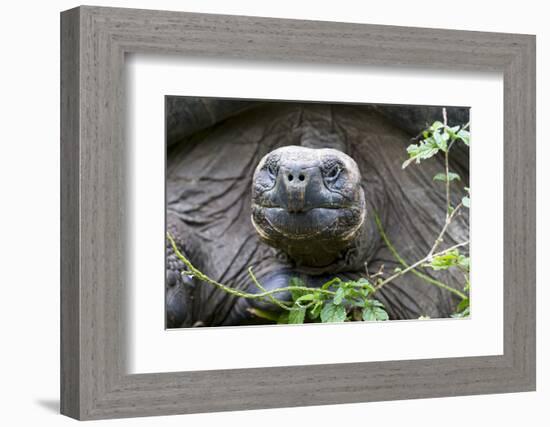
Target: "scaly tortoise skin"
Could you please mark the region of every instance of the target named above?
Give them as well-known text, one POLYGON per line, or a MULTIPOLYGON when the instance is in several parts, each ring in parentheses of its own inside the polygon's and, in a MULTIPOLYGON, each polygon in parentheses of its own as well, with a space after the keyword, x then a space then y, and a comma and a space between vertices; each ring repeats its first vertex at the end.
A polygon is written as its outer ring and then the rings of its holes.
MULTIPOLYGON (((431 178, 444 169, 443 158, 436 157, 402 170, 401 165, 412 136, 411 123, 418 122, 418 132, 439 116, 441 108, 419 107, 414 108, 340 104, 231 102, 234 113, 211 102, 206 109, 197 98, 179 98, 180 114, 178 141, 170 140, 167 161, 167 228, 186 257, 205 274, 236 289, 257 292, 247 273, 249 266, 266 289, 288 286, 291 277, 300 277, 309 286, 318 286, 330 278, 358 279, 381 269, 388 273, 400 266, 380 237, 374 218, 375 212, 379 215, 387 235, 404 259, 411 263, 425 257, 442 226, 445 216, 445 187, 431 178), (182 131, 189 111, 195 111, 191 135, 182 131), (216 117, 216 105, 224 115, 216 117), (200 110, 206 115, 201 123, 200 110)), ((250 308, 274 309, 273 305, 232 296, 210 285, 181 275, 184 266, 167 242, 166 301, 166 327, 235 325, 259 322, 250 312, 250 308)), ((421 316, 449 317, 460 300, 449 292, 428 284, 414 275, 408 274, 383 287, 377 294, 392 319, 409 319, 421 316)), ((452 245, 468 239, 468 210, 463 210, 450 227, 444 245, 452 245)), ((464 179, 452 186, 468 186, 468 153, 458 147, 451 159, 451 168, 464 179)), ((423 271, 459 290, 464 280, 463 275, 453 269, 444 272, 423 271)), ((450 125, 467 122, 467 109, 448 109, 450 125)), ((178 104, 173 105, 171 117, 178 117, 178 104)), ((453 191, 453 203, 459 203, 459 191, 453 191)))
POLYGON ((347 155, 335 149, 315 149, 298 146, 288 146, 279 148, 268 154, 261 160, 253 176, 252 195, 252 222, 261 240, 267 244, 286 253, 297 266, 316 267, 323 268, 331 265, 344 256, 360 234, 365 218, 365 198, 361 183, 361 176, 355 161, 347 155))

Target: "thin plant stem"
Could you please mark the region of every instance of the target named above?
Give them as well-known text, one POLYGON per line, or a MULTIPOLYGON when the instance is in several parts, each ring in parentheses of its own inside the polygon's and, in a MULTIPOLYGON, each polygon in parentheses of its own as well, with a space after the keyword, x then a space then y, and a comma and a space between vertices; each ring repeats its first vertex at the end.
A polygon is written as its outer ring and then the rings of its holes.
MULTIPOLYGON (((380 234, 385 243, 390 250, 395 259, 405 268, 409 268, 410 265, 402 258, 393 245, 386 234, 383 228, 378 214, 375 211, 374 217, 380 234)), ((413 269, 408 271, 412 272, 411 273, 434 285, 447 290, 448 285, 429 276, 415 269, 413 269)))
POLYGON ((451 207, 450 194, 450 190, 449 169, 449 156, 448 151, 449 150, 445 151, 445 160, 446 188, 446 220, 448 220, 450 214, 449 214, 451 207))
MULTIPOLYGON (((386 279, 376 285, 373 293, 377 291, 387 284, 399 277, 413 270, 417 267, 425 263, 430 261, 434 258, 445 254, 453 250, 466 245, 469 243, 469 239, 468 241, 462 242, 437 253, 429 256, 427 256, 411 265, 405 269, 398 272, 386 279)), ((463 299, 467 299, 467 296, 461 292, 445 284, 441 283, 442 286, 437 285, 448 291, 457 295, 463 299)))
POLYGON ((452 210, 451 214, 446 217, 445 223, 440 233, 436 239, 433 246, 432 247, 429 252, 428 255, 432 255, 440 244, 442 243, 445 234, 452 221, 458 212, 463 205, 462 201, 452 210))
POLYGON ((271 290, 255 294, 241 291, 230 287, 216 281, 203 273, 195 267, 179 250, 170 233, 167 233, 167 237, 176 255, 186 266, 190 270, 186 271, 198 279, 211 284, 232 295, 249 299, 263 299, 272 295, 293 290, 299 290, 309 292, 313 290, 320 293, 333 296, 336 294, 335 292, 318 288, 311 288, 303 286, 290 286, 271 290))
MULTIPOLYGON (((269 300, 278 306, 288 311, 293 311, 294 309, 285 304, 278 299, 276 298, 272 295, 268 295, 269 300)), ((262 286, 255 276, 252 270, 252 266, 248 268, 248 273, 251 278, 253 282, 258 288, 259 289, 264 292, 267 292, 267 289, 262 286)))

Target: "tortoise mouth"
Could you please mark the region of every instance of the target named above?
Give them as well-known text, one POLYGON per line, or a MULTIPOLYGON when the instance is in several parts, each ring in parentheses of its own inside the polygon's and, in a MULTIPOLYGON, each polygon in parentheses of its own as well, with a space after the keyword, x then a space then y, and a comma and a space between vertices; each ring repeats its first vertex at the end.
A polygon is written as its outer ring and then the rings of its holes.
POLYGON ((332 238, 336 234, 341 235, 345 235, 354 231, 360 224, 357 225, 351 230, 346 227, 343 228, 338 224, 347 223, 341 219, 348 217, 352 214, 353 209, 348 207, 328 206, 315 207, 304 211, 293 212, 281 207, 263 207, 259 206, 263 218, 272 229, 281 235, 292 240, 302 239, 321 238, 325 235, 332 238))

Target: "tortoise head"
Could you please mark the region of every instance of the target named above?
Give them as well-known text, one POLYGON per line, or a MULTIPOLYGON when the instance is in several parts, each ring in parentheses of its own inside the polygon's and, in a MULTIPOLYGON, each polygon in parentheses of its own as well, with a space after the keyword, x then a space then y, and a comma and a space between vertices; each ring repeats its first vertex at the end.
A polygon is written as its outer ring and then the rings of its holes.
POLYGON ((337 259, 346 248, 350 247, 357 236, 365 218, 365 199, 359 170, 355 161, 349 156, 337 150, 331 149, 315 149, 298 146, 286 146, 268 153, 259 163, 254 173, 252 189, 252 222, 261 239, 269 245, 284 251, 298 264, 307 266, 318 267, 329 265, 337 259))

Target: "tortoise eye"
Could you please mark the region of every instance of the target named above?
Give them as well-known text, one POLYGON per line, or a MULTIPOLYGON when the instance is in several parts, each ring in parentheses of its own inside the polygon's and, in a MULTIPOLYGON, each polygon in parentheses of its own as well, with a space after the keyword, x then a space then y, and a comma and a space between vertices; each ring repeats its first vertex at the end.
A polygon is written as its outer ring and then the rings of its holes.
POLYGON ((277 165, 273 163, 269 163, 267 166, 267 170, 270 176, 274 178, 276 177, 278 173, 278 169, 277 165))
POLYGON ((336 164, 330 168, 326 174, 326 178, 330 181, 333 181, 338 178, 339 175, 341 171, 341 169, 340 165, 336 164))

